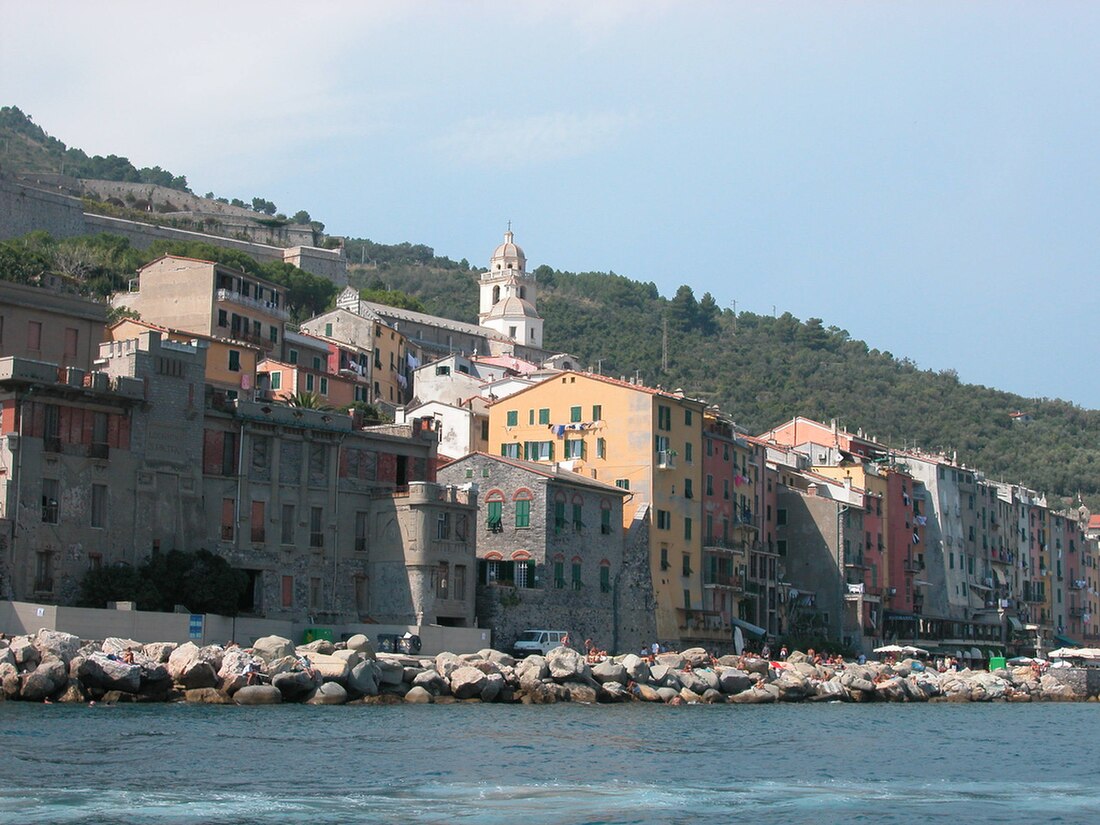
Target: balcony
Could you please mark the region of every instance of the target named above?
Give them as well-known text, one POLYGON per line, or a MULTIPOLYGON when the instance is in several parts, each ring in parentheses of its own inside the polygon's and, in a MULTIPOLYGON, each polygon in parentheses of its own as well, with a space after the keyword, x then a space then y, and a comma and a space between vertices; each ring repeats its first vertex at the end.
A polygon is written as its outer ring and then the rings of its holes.
POLYGON ((1069 615, 1074 618, 1081 618, 1087 612, 1085 608, 1081 607, 1074 606, 1069 609, 1069 615))
POLYGON ((657 452, 657 468, 659 469, 666 470, 675 469, 675 452, 670 450, 662 450, 657 452))
POLYGON ((743 591, 744 587, 743 579, 739 576, 734 574, 717 573, 706 571, 703 576, 703 583, 704 587, 733 590, 736 591, 743 591))
POLYGON ((684 636, 688 638, 727 641, 731 639, 732 624, 716 611, 676 608, 677 623, 680 630, 687 631, 684 636))
POLYGON ((903 563, 903 568, 906 573, 915 573, 924 569, 925 566, 923 562, 913 559, 906 559, 903 563))
POLYGON ((725 538, 721 537, 705 537, 702 551, 723 554, 743 554, 745 548, 739 543, 736 544, 725 538))
POLYGON ((279 319, 284 321, 289 320, 289 313, 283 308, 270 301, 257 300, 251 297, 247 297, 236 291, 227 289, 218 289, 216 293, 216 300, 234 303, 240 306, 249 308, 262 313, 269 317, 279 319))

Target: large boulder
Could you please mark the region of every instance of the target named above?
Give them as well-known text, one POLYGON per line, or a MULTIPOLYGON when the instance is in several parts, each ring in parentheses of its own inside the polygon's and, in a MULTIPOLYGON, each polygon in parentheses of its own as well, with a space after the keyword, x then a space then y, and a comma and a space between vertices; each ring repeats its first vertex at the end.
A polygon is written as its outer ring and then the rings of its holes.
POLYGON ((482 702, 491 702, 496 700, 501 693, 504 687, 504 678, 498 673, 486 674, 486 679, 485 684, 479 695, 482 702))
POLYGON ((652 702, 662 701, 658 690, 647 684, 641 683, 637 683, 635 689, 635 696, 643 701, 652 702))
POLYGON ((452 652, 442 652, 436 656, 434 661, 435 669, 438 673, 446 679, 450 678, 452 672, 466 663, 452 652))
POLYGON ((115 690, 128 693, 135 693, 139 691, 141 683, 141 668, 137 665, 110 658, 105 653, 97 652, 82 660, 75 675, 87 688, 99 691, 108 691, 115 690))
POLYGON ((379 675, 379 682, 380 686, 393 686, 400 685, 404 680, 404 667, 401 663, 383 655, 378 658, 375 662, 379 675))
POLYGON ((26 635, 14 637, 10 642, 9 649, 14 659, 16 666, 22 670, 29 670, 36 666, 40 660, 41 655, 34 643, 34 638, 26 635))
POLYGON ((56 656, 47 653, 34 670, 23 674, 20 693, 22 699, 29 701, 43 701, 56 693, 68 683, 68 670, 64 661, 56 656))
POLYGON ((779 690, 775 685, 767 684, 758 684, 748 690, 742 692, 729 697, 728 701, 737 704, 748 704, 771 703, 777 702, 779 698, 779 690))
POLYGON ((320 679, 305 671, 291 671, 278 674, 272 677, 271 686, 277 689, 283 699, 287 701, 298 701, 310 695, 321 683, 320 679))
POLYGON ((823 680, 811 681, 813 691, 813 695, 809 698, 814 701, 843 701, 849 698, 845 689, 838 678, 833 678, 828 680, 823 680))
POLYGON ((476 668, 468 666, 456 668, 452 673, 450 679, 450 688, 452 695, 459 699, 479 698, 488 680, 488 676, 476 668))
POLYGON ((700 704, 702 701, 702 696, 694 691, 686 687, 683 687, 680 692, 680 697, 686 704, 700 704))
POLYGON ((254 653, 266 662, 270 662, 288 656, 294 656, 295 647, 292 641, 282 637, 272 635, 257 639, 253 644, 252 648, 254 653))
POLYGON ((516 659, 512 656, 504 652, 489 648, 486 648, 478 651, 478 656, 485 660, 493 662, 499 666, 505 666, 514 667, 516 663, 516 659))
POLYGON ((404 702, 412 704, 427 704, 432 702, 433 694, 421 686, 414 685, 404 697, 404 702))
POLYGON ((372 661, 363 661, 351 668, 346 686, 352 694, 360 696, 373 696, 379 693, 378 679, 380 674, 376 663, 372 661))
POLYGON ((223 691, 231 695, 237 690, 247 685, 250 672, 258 673, 262 670, 264 663, 262 659, 249 653, 240 647, 233 647, 226 650, 223 655, 221 667, 217 674, 223 691))
POLYGON ((686 660, 682 654, 675 652, 658 653, 655 658, 655 664, 664 666, 673 669, 678 670, 683 668, 686 660))
POLYGON ((170 655, 167 663, 169 674, 177 681, 183 673, 197 662, 201 661, 199 657, 199 647, 192 642, 188 642, 174 649, 170 655))
POLYGON ((66 704, 81 704, 88 700, 79 681, 71 677, 67 679, 65 687, 58 693, 55 702, 66 704))
POLYGON ((809 680, 796 671, 784 668, 778 675, 772 684, 779 691, 778 700, 787 702, 803 700, 812 690, 809 680))
POLYGON ((346 649, 352 651, 359 653, 364 660, 374 660, 376 655, 375 649, 369 638, 363 634, 355 634, 348 639, 346 643, 346 649))
POLYGON ((680 697, 679 690, 669 687, 659 687, 656 691, 661 701, 668 703, 680 697))
POLYGON ((9 647, 4 647, 0 649, 0 665, 5 664, 9 664, 13 667, 16 667, 15 657, 9 647))
POLYGON ((350 670, 348 662, 338 656, 319 653, 308 653, 306 657, 312 670, 320 677, 323 682, 331 682, 346 683, 350 670))
POLYGON ((315 705, 340 705, 345 704, 348 700, 348 695, 344 687, 337 682, 325 682, 313 692, 313 694, 306 700, 306 704, 315 705))
POLYGON ((144 644, 131 639, 125 639, 118 637, 107 637, 100 646, 101 651, 106 654, 121 657, 128 651, 140 653, 144 656, 144 644))
POLYGON ((155 663, 166 664, 171 654, 179 645, 174 642, 154 642, 143 645, 143 652, 146 657, 155 663))
POLYGON ((698 647, 683 650, 680 655, 682 656, 686 663, 697 669, 711 666, 711 656, 705 649, 698 647))
POLYGON ((753 681, 747 672, 735 667, 720 667, 718 673, 719 688, 724 694, 731 695, 739 693, 749 689, 753 685, 753 681))
POLYGON ((214 688, 198 688, 185 691, 183 695, 185 703, 198 704, 216 704, 220 705, 229 704, 233 704, 233 699, 227 694, 214 688))
POLYGON ((335 643, 326 639, 316 639, 317 640, 297 646, 296 651, 297 655, 309 655, 313 654, 328 655, 332 655, 336 650, 335 643))
MULTIPOLYGON (((549 667, 545 658, 539 655, 533 655, 520 660, 515 667, 515 675, 521 687, 527 688, 530 684, 540 682, 549 677, 549 667)), ((447 675, 441 671, 444 676, 447 675)))
POLYGON ((605 683, 613 682, 625 685, 628 680, 628 675, 625 667, 610 660, 605 660, 591 667, 591 672, 596 681, 602 684, 605 683))
MULTIPOLYGON (((699 674, 693 670, 676 670, 675 676, 680 685, 682 690, 685 689, 700 696, 711 686, 708 682, 701 678, 699 674)), ((686 698, 685 701, 691 701, 686 698)))
POLYGON ((40 659, 50 656, 61 660, 67 665, 76 655, 81 646, 80 638, 71 634, 43 628, 39 630, 34 640, 34 644, 40 655, 40 659))
POLYGON ((741 660, 741 669, 750 673, 756 673, 765 676, 769 675, 770 667, 770 663, 766 660, 758 657, 750 656, 744 656, 741 660))
POLYGON ((573 649, 566 647, 558 647, 548 653, 546 659, 550 671, 550 675, 555 681, 562 682, 573 680, 587 681, 590 677, 589 668, 583 656, 573 649))
POLYGON ((598 697, 597 689, 587 683, 572 681, 562 682, 560 686, 567 694, 569 701, 574 702, 590 704, 596 704, 598 697))
POLYGON ((241 688, 233 695, 233 703, 244 706, 278 704, 282 702, 282 695, 279 689, 272 685, 252 685, 241 688))
POLYGON ((1041 675, 1040 684, 1041 698, 1048 701, 1070 701, 1086 698, 1077 694, 1072 687, 1059 681, 1056 677, 1048 673, 1041 675))
POLYGON ((447 682, 438 672, 433 669, 423 671, 412 680, 412 686, 415 688, 420 688, 426 691, 432 696, 439 696, 447 693, 447 682))
POLYGON ((905 688, 904 683, 904 679, 900 676, 896 675, 879 682, 875 685, 875 691, 878 696, 884 700, 897 702, 908 700, 908 692, 905 688))
POLYGON ((0 664, 0 692, 2 692, 3 698, 10 700, 19 698, 21 683, 17 667, 13 664, 8 663, 0 664))
POLYGON ((338 649, 331 655, 346 662, 349 668, 353 668, 365 659, 357 651, 346 649, 338 649))
POLYGON ((631 694, 627 689, 624 684, 613 681, 601 683, 598 693, 598 700, 608 702, 620 702, 631 698, 631 694))
POLYGON ((650 669, 648 663, 640 657, 634 654, 628 654, 622 658, 621 663, 627 673, 629 679, 637 683, 644 683, 649 681, 650 675, 650 669))

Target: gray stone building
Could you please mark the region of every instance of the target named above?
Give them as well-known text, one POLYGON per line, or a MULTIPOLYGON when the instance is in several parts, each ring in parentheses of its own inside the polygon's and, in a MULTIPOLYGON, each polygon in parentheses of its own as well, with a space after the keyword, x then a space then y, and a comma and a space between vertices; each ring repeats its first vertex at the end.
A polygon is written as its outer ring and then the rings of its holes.
POLYGON ((452 484, 476 484, 479 488, 477 609, 479 624, 493 628, 495 646, 507 650, 519 634, 531 628, 567 630, 578 648, 586 638, 608 650, 635 650, 655 639, 652 587, 648 573, 647 536, 632 535, 627 546, 622 513, 626 490, 555 467, 476 452, 442 467, 439 480, 452 484))

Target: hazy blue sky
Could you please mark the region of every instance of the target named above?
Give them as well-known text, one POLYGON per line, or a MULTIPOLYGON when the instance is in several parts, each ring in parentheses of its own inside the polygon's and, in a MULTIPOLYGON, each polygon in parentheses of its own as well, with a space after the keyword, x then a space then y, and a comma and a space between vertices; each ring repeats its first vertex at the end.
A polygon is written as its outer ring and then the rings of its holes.
POLYGON ((305 207, 333 233, 430 244, 438 253, 484 265, 509 219, 531 262, 569 270, 610 270, 656 284, 668 296, 683 282, 743 310, 813 316, 929 369, 955 368, 965 381, 1100 407, 1100 386, 1084 368, 1093 361, 1100 183, 1100 2, 699 2, 247 3, 36 3, 1 0, 0 104, 16 104, 67 144, 186 174, 197 193, 269 198, 288 214, 305 207))

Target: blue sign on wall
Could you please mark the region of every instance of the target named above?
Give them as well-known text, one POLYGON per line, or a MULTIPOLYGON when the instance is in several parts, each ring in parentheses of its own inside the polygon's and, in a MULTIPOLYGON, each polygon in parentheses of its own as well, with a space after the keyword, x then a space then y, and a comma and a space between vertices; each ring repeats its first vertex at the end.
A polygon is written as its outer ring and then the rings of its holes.
POLYGON ((191 614, 189 621, 189 638, 195 641, 199 641, 203 638, 204 616, 200 614, 191 614))

